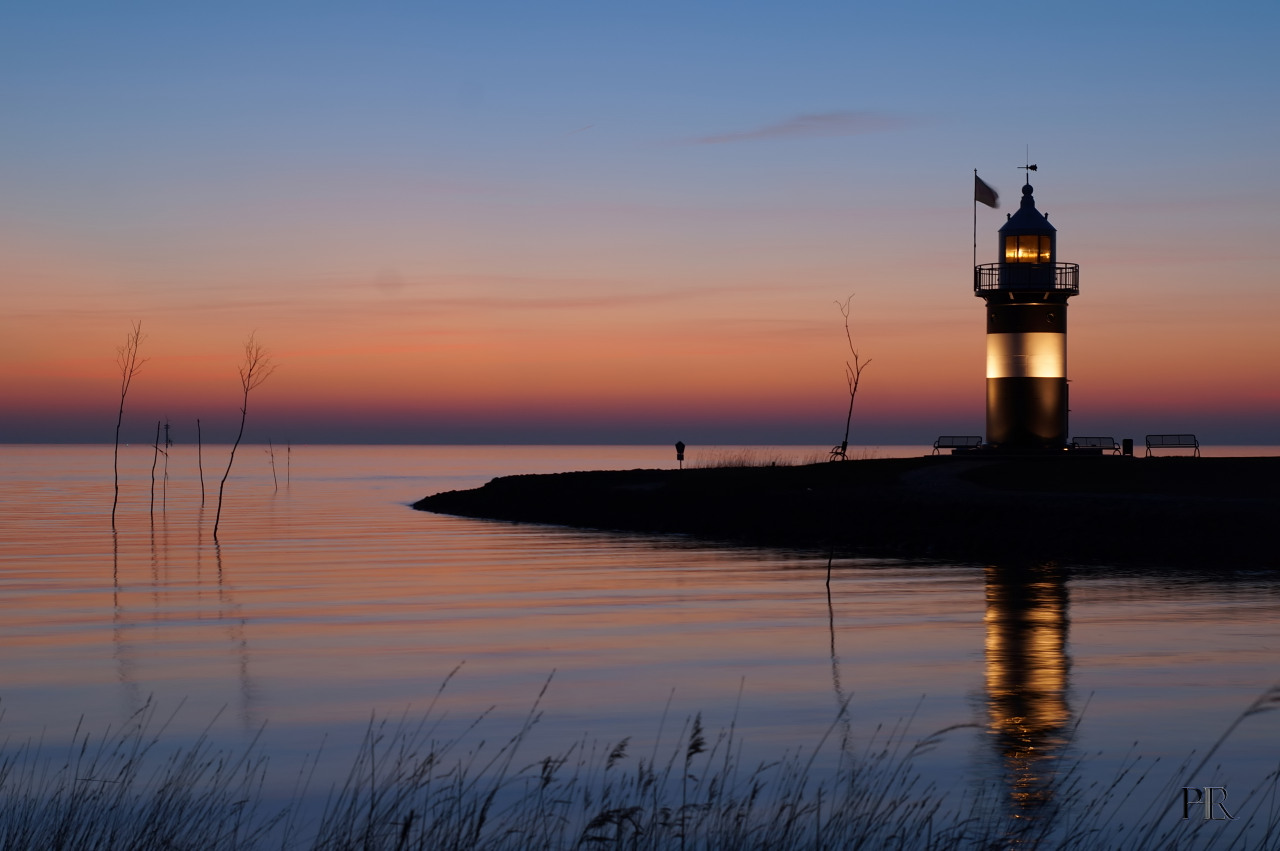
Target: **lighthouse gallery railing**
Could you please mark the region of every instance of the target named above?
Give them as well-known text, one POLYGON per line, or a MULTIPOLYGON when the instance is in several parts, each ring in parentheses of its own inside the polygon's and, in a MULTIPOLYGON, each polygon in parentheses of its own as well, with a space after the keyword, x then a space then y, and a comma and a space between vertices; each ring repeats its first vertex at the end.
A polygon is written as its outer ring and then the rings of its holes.
POLYGON ((1079 295, 1079 265, 1071 263, 1035 264, 1000 263, 988 263, 976 266, 974 270, 974 288, 975 294, 1004 289, 1008 290, 1055 291, 1079 295))

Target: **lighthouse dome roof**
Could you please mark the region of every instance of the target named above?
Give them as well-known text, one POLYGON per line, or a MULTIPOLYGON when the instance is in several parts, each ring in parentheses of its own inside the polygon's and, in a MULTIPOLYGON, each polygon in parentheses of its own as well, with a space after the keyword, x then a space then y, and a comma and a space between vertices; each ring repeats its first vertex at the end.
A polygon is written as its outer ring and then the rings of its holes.
POLYGON ((1011 215, 998 232, 1002 235, 1053 234, 1056 230, 1036 207, 1033 195, 1033 187, 1028 183, 1023 186, 1021 203, 1019 209, 1011 215))

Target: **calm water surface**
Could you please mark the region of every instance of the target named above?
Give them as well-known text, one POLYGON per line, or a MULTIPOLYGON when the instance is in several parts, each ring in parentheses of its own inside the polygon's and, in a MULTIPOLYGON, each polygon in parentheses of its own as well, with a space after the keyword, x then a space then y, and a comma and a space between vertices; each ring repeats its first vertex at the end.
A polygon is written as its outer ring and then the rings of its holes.
MULTIPOLYGON (((211 532, 227 447, 204 447, 204 505, 194 447, 175 447, 151 494, 151 447, 122 447, 118 532, 111 533, 111 446, 0 446, 0 739, 68 741, 77 724, 100 730, 120 724, 149 699, 174 718, 168 733, 179 740, 211 725, 219 741, 246 742, 265 725, 264 745, 282 764, 325 745, 339 775, 370 718, 424 710, 459 664, 435 707, 444 734, 461 734, 478 715, 499 738, 520 723, 549 679, 529 757, 534 760, 581 740, 672 740, 695 712, 712 731, 734 725, 751 758, 767 759, 815 746, 848 701, 848 734, 863 744, 908 721, 915 736, 959 724, 920 763, 940 783, 999 782, 1013 794, 1069 763, 1108 781, 1127 759, 1179 761, 1211 745, 1253 699, 1280 679, 1280 578, 1268 572, 1231 577, 1064 565, 950 564, 837 557, 828 595, 824 554, 702 544, 689 540, 460 519, 413 511, 406 505, 429 492, 476 486, 498 474, 671 465, 666 447, 295 447, 270 454, 260 446, 241 447, 227 488, 217 544, 211 532)), ((1239 799, 1280 762, 1280 716, 1259 714, 1241 724, 1194 783, 1228 785, 1239 799)), ((814 449, 757 450, 756 458, 810 460, 814 449)), ((1215 454, 1277 454, 1275 448, 1219 448, 1215 454)), ((914 455, 925 450, 896 446, 867 454, 914 455)))

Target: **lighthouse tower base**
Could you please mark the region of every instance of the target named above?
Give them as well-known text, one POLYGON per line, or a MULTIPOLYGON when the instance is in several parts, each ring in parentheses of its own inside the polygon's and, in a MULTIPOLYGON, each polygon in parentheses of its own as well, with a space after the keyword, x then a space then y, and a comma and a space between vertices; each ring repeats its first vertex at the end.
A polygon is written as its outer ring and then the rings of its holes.
POLYGON ((987 383, 986 437, 992 448, 1002 451, 1025 452, 1062 451, 1068 445, 1067 422, 1067 382, 1060 378, 1011 378, 988 378, 987 383))

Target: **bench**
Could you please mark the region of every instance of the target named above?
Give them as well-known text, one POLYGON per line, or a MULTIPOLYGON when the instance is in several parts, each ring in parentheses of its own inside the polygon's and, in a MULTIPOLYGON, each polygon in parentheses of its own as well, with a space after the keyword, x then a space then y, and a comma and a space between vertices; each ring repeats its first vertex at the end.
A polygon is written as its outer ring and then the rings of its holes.
POLYGON ((942 449, 951 449, 953 454, 957 451, 963 451, 980 447, 983 442, 982 436, 960 435, 944 435, 938 437, 933 443, 933 454, 938 455, 942 449))
POLYGON ((1116 442, 1114 438, 1109 436, 1083 436, 1072 438, 1071 445, 1073 449, 1092 448, 1096 448, 1116 454, 1120 453, 1121 449, 1120 444, 1116 442))
POLYGON ((1146 449, 1145 456, 1152 456, 1152 449, 1173 448, 1190 448, 1194 450, 1193 456, 1198 457, 1200 453, 1198 440, 1194 434, 1148 434, 1145 439, 1146 449))

